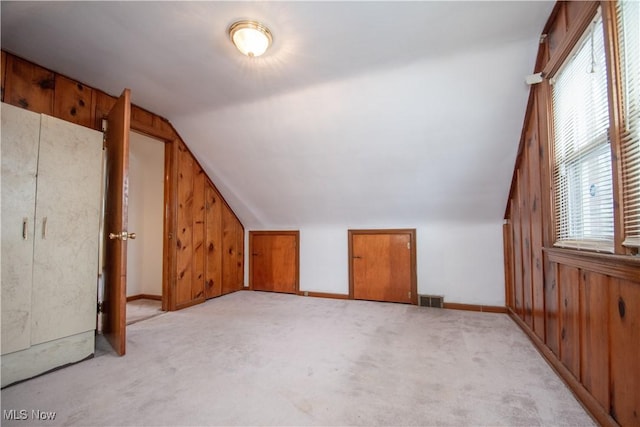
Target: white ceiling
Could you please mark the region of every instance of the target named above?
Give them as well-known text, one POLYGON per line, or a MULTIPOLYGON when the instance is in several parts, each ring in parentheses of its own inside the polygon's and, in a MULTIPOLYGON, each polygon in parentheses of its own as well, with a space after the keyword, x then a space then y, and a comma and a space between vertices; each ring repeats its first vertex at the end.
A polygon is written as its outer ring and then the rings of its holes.
POLYGON ((1 2, 1 48, 117 96, 125 86, 132 89, 133 102, 170 120, 248 228, 291 227, 328 224, 347 224, 355 226, 406 225, 444 220, 476 222, 499 221, 504 209, 528 94, 523 78, 533 70, 539 36, 554 2, 349 2, 1 2), (244 18, 257 19, 268 25, 274 36, 273 48, 263 57, 250 59, 236 52, 225 31, 233 21, 244 18))

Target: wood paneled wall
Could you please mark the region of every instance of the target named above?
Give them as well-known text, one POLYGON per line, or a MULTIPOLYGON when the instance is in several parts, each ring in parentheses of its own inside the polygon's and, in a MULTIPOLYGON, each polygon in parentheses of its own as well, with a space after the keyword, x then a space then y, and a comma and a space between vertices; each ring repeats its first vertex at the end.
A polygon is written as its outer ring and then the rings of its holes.
MULTIPOLYGON (((165 297, 163 304, 165 309, 174 310, 186 307, 225 293, 236 291, 244 287, 244 230, 243 226, 176 131, 166 119, 136 106, 132 106, 131 121, 132 129, 165 141, 165 208, 163 290, 165 297)), ((115 103, 116 98, 96 89, 22 59, 2 50, 0 80, 2 101, 33 111, 49 115, 100 131, 102 119, 115 103)))
MULTIPOLYGON (((550 87, 547 80, 531 88, 510 194, 506 210, 504 232, 506 300, 511 314, 601 425, 640 426, 640 258, 625 254, 607 255, 553 247, 553 216, 551 168, 551 131, 550 87)), ((563 59, 575 44, 595 13, 600 2, 558 2, 548 22, 541 40, 535 72, 551 73, 561 65, 563 59)), ((611 13, 613 5, 603 2, 604 13, 611 13)))

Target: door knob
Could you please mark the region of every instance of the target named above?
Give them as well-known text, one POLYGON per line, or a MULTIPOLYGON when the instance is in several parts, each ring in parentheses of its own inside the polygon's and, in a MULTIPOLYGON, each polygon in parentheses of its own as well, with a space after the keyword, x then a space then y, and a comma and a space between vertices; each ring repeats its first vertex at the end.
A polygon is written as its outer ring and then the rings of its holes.
POLYGON ((129 239, 134 240, 136 237, 136 233, 129 233, 125 231, 120 232, 122 233, 110 233, 108 238, 112 240, 116 239, 125 241, 129 239))

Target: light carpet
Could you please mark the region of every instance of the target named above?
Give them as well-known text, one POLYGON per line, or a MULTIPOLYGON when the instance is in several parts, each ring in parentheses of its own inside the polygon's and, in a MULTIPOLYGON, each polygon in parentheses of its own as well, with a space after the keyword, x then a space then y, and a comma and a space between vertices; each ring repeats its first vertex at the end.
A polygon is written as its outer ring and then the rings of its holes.
POLYGON ((95 426, 146 425, 420 425, 458 426, 485 425, 531 426, 546 425, 594 426, 593 422, 556 374, 552 371, 520 329, 506 315, 458 311, 374 302, 338 300, 244 291, 208 301, 203 304, 140 322, 128 327, 127 356, 120 358, 107 351, 92 359, 2 390, 2 409, 56 411, 54 421, 4 421, 2 425, 70 425, 95 426))
POLYGON ((144 298, 127 302, 126 307, 127 326, 137 322, 151 318, 164 313, 162 310, 162 302, 157 300, 145 299, 144 298))

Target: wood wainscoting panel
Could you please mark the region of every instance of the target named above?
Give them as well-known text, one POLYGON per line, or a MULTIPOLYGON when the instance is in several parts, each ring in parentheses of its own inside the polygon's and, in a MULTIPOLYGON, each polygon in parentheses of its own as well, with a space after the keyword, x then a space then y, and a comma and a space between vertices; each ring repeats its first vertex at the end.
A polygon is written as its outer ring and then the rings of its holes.
MULTIPOLYGON (((513 227, 512 234, 514 257, 514 288, 513 292, 514 306, 513 308, 515 313, 523 319, 523 307, 522 303, 523 299, 522 278, 522 264, 523 260, 522 256, 521 233, 521 227, 519 203, 518 187, 516 184, 513 197, 511 200, 511 215, 513 227)), ((518 177, 516 177, 516 181, 519 181, 518 177)), ((517 171, 518 176, 519 176, 519 171, 517 171)))
POLYGON ((242 224, 237 217, 234 216, 235 224, 236 250, 236 264, 235 268, 236 278, 235 284, 236 286, 236 290, 242 290, 244 287, 244 228, 242 224))
POLYGON ((503 224, 503 247, 505 284, 505 297, 506 307, 514 308, 514 297, 513 293, 514 277, 514 265, 512 243, 513 245, 512 232, 512 222, 510 221, 507 223, 503 224))
POLYGON ((610 411, 611 415, 622 426, 640 426, 640 281, 631 281, 622 279, 612 278, 610 284, 609 304, 611 372, 610 411))
POLYGON ((531 271, 532 291, 532 318, 534 332, 544 341, 545 337, 545 313, 544 309, 545 301, 544 291, 543 246, 543 219, 541 207, 541 169, 540 146, 538 134, 538 123, 536 101, 534 96, 534 106, 529 120, 526 141, 526 156, 528 160, 528 172, 530 220, 531 271))
POLYGON ((222 292, 222 199, 211 183, 207 182, 205 193, 206 204, 205 233, 206 258, 205 259, 205 294, 206 298, 210 298, 220 296, 222 292))
POLYGON ((205 187, 206 176, 201 168, 196 163, 194 170, 193 193, 193 232, 192 236, 193 240, 193 262, 191 296, 192 300, 204 299, 205 261, 205 187))
POLYGON ((6 71, 7 56, 5 52, 1 50, 0 55, 1 53, 0 60, 0 101, 4 102, 5 83, 6 71))
POLYGON ((194 173, 194 159, 183 144, 179 143, 177 152, 178 156, 177 162, 178 166, 177 189, 178 204, 177 211, 177 237, 176 242, 177 252, 176 256, 177 268, 176 289, 174 294, 177 308, 191 302, 192 298, 193 264, 193 220, 194 216, 193 212, 194 196, 193 191, 194 173))
POLYGON ((580 319, 579 315, 580 291, 580 271, 576 268, 563 265, 559 265, 559 277, 561 336, 560 357, 562 362, 572 373, 578 379, 580 379, 580 319))
POLYGON ((237 290, 237 243, 236 219, 228 206, 224 205, 222 209, 222 294, 226 294, 237 290))
POLYGON ((544 254, 545 264, 546 262, 545 277, 545 343, 554 354, 558 357, 560 356, 560 318, 559 301, 558 278, 558 269, 557 264, 549 260, 547 254, 544 254))
POLYGON ((609 408, 609 351, 608 347, 609 337, 609 315, 608 311, 609 285, 609 277, 601 274, 582 271, 582 278, 583 285, 580 295, 581 340, 581 382, 604 408, 609 408))
POLYGON ((532 279, 532 272, 531 265, 532 259, 531 236, 531 213, 529 199, 529 169, 526 149, 523 153, 522 169, 520 177, 518 181, 520 200, 521 230, 522 253, 523 295, 523 317, 525 322, 533 329, 533 302, 532 279))

